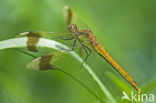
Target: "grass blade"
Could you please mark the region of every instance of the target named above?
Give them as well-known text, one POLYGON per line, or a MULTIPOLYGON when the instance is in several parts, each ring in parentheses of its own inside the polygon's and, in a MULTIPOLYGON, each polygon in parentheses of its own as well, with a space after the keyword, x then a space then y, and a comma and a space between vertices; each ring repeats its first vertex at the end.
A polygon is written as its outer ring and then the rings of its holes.
MULTIPOLYGON (((0 41, 0 50, 10 48, 19 48, 23 47, 26 48, 27 46, 27 37, 23 37, 21 38, 15 38, 2 41, 0 41)), ((109 91, 101 81, 99 78, 91 68, 90 66, 85 63, 83 65, 84 67, 88 72, 90 74, 92 78, 97 84, 102 91, 103 93, 111 103, 116 103, 115 99, 114 98, 109 91)), ((67 49, 69 49, 68 47, 58 42, 52 40, 41 38, 40 37, 39 43, 38 41, 37 47, 45 47, 50 48, 64 52, 65 52, 65 51, 63 51, 67 49), (63 49, 65 49, 63 50, 62 49, 63 49)), ((71 51, 67 51, 66 52, 71 55, 78 60, 78 61, 82 63, 83 61, 84 60, 75 53, 76 52, 71 51)))

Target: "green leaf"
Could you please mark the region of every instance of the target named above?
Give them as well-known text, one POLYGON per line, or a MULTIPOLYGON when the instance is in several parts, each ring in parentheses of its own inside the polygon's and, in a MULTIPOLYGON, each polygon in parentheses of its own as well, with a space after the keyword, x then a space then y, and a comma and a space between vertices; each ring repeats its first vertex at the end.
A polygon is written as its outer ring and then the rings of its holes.
MULTIPOLYGON (((62 52, 68 53, 69 54, 79 61, 81 64, 83 60, 83 59, 76 54, 75 52, 71 51, 65 51, 66 49, 70 49, 69 48, 62 44, 58 42, 52 40, 41 38, 40 38, 37 44, 37 47, 45 47, 50 48, 61 51, 62 52)), ((24 38, 15 38, 7 40, 1 41, 0 42, 0 50, 10 48, 19 48, 23 47, 26 48, 27 46, 27 42, 28 38, 26 37, 22 37, 24 38)), ((91 68, 90 66, 85 63, 83 65, 84 67, 88 72, 90 74, 92 78, 97 84, 102 91, 103 93, 107 98, 109 100, 113 103, 117 103, 116 102, 114 98, 109 91, 101 81, 99 78, 91 68)))

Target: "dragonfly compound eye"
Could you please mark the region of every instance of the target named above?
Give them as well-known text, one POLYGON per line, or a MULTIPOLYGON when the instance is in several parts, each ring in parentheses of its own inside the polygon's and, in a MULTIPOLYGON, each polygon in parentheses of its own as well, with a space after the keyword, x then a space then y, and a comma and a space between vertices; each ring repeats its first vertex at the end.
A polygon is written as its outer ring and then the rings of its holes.
POLYGON ((75 32, 77 30, 77 26, 74 24, 69 25, 67 27, 68 31, 73 32, 75 32))

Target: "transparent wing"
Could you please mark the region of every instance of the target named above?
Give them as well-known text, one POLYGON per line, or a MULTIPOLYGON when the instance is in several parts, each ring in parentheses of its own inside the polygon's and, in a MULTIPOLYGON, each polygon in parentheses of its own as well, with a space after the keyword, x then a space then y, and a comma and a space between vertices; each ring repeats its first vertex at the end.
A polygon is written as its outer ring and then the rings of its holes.
POLYGON ((53 53, 39 57, 33 60, 29 63, 28 63, 26 67, 27 69, 38 70, 53 70, 57 69, 55 65, 54 65, 56 60, 58 60, 62 57, 60 56, 63 56, 63 53, 59 52, 55 52, 53 53))
POLYGON ((85 20, 79 19, 81 18, 77 16, 75 12, 73 12, 71 8, 69 6, 65 5, 63 9, 64 13, 64 18, 67 26, 68 25, 73 24, 77 24, 80 28, 85 29, 89 29, 89 26, 83 21, 85 20))
POLYGON ((16 37, 37 37, 50 38, 55 38, 59 35, 61 35, 61 34, 53 32, 49 32, 39 31, 26 31, 28 32, 23 32, 18 34, 16 37))
POLYGON ((70 56, 70 55, 63 52, 56 51, 47 55, 41 56, 33 60, 27 64, 26 68, 32 70, 57 70, 55 69, 62 68, 68 70, 73 70, 71 69, 72 67, 74 71, 76 67, 77 68, 81 67, 80 66, 80 63, 78 62, 77 61, 74 57, 70 56))
POLYGON ((38 52, 37 45, 40 38, 45 38, 54 40, 58 41, 63 42, 63 38, 67 38, 65 37, 60 34, 59 34, 52 32, 48 32, 34 31, 28 31, 30 32, 25 32, 21 33, 15 37, 27 37, 28 41, 27 39, 27 46, 28 50, 35 52, 38 52))

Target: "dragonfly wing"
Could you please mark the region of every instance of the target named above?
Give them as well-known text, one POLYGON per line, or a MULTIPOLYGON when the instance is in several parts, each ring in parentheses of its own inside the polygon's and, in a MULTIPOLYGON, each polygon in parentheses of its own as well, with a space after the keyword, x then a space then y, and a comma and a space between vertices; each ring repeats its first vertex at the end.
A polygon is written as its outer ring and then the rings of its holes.
POLYGON ((60 52, 56 51, 58 52, 54 52, 50 54, 39 57, 33 60, 29 63, 28 63, 26 68, 28 69, 39 70, 50 70, 48 69, 52 70, 56 69, 56 66, 54 64, 56 63, 54 62, 58 60, 62 57, 60 56, 63 56, 64 53, 60 52))
POLYGON ((16 37, 20 37, 31 36, 35 34, 39 35, 41 37, 46 37, 47 35, 52 36, 56 35, 56 33, 55 32, 51 32, 37 31, 26 31, 28 32, 23 32, 18 34, 16 37))
POLYGON ((73 17, 73 13, 71 9, 70 10, 69 6, 65 5, 64 8, 64 14, 65 20, 68 26, 69 25, 70 25, 72 21, 73 17))
POLYGON ((28 38, 27 42, 27 46, 28 50, 35 52, 38 52, 37 47, 38 42, 41 37, 44 38, 53 39, 57 38, 58 34, 57 36, 56 33, 52 32, 48 32, 34 31, 28 31, 30 32, 25 32, 21 33, 15 37, 27 37, 28 38))
POLYGON ((26 67, 27 69, 40 70, 39 64, 40 62, 40 58, 42 57, 39 57, 33 60, 29 63, 28 63, 26 67))
POLYGON ((86 27, 84 28, 88 29, 88 25, 81 19, 77 16, 75 12, 73 12, 71 8, 69 6, 65 5, 63 11, 64 11, 64 15, 65 21, 67 25, 74 24, 76 24, 83 28, 86 27), (85 24, 83 25, 80 24, 85 24))
POLYGON ((43 56, 37 58, 33 60, 29 63, 28 63, 26 68, 28 69, 39 70, 44 70, 55 69, 52 64, 53 60, 53 59, 55 55, 51 54, 43 56))

